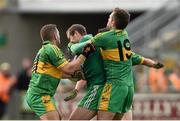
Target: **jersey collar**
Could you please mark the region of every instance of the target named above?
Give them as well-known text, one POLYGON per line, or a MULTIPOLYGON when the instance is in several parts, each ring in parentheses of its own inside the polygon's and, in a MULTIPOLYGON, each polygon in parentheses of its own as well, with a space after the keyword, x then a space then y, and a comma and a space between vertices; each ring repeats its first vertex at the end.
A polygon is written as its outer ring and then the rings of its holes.
POLYGON ((50 41, 45 41, 44 40, 43 45, 50 44, 50 41))
POLYGON ((113 28, 110 30, 118 31, 116 32, 121 32, 125 30, 126 29, 119 29, 113 28))

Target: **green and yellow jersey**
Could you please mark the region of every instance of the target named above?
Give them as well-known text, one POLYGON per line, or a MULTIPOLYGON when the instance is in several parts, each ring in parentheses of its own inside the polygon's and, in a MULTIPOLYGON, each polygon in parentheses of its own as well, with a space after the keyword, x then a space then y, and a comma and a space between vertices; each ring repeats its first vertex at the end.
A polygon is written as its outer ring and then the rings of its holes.
POLYGON ((124 30, 111 29, 110 31, 101 33, 95 36, 92 40, 92 41, 96 46, 101 47, 101 52, 103 59, 104 63, 104 67, 106 74, 107 82, 112 82, 117 84, 122 85, 132 86, 133 84, 132 62, 131 58, 132 54, 132 52, 130 47, 130 43, 128 37, 128 33, 124 30))
POLYGON ((39 95, 48 95, 53 96, 55 92, 61 78, 62 74, 62 73, 59 68, 64 66, 64 65, 68 63, 64 57, 64 55, 60 49, 55 45, 51 44, 51 42, 50 41, 46 41, 44 42, 43 43, 42 48, 39 50, 34 61, 33 67, 32 70, 32 75, 29 86, 28 91, 28 93, 39 95))
MULTIPOLYGON (((106 67, 103 63, 107 64, 104 57, 102 60, 101 51, 103 55, 103 49, 105 48, 98 49, 100 48, 96 47, 96 51, 88 57, 84 64, 84 69, 85 77, 87 78, 87 82, 93 86, 87 86, 89 87, 88 91, 84 97, 82 99, 78 106, 79 107, 85 108, 93 110, 107 110, 107 109, 111 112, 125 112, 127 111, 122 108, 120 111, 118 106, 119 104, 121 102, 125 101, 123 100, 122 99, 124 95, 119 95, 120 92, 127 94, 124 90, 127 86, 122 85, 117 89, 121 89, 120 91, 116 89, 116 84, 112 85, 108 83, 104 84, 107 81, 105 80, 110 78, 114 80, 110 82, 114 82, 117 81, 117 85, 119 83, 118 79, 119 75, 114 76, 113 79, 111 75, 105 75, 104 67, 106 67), (108 108, 108 103, 110 104, 110 108, 108 108), (112 88, 113 92, 111 94, 111 90, 112 88), (108 100, 112 98, 111 102, 108 100), (119 98, 121 101, 120 102, 119 102, 119 98), (102 95, 101 97, 101 93, 102 91, 102 95), (114 97, 118 97, 118 98, 114 98, 114 97), (97 85, 100 84, 102 85, 97 85), (102 99, 103 101, 100 100, 102 99)), ((94 38, 86 36, 82 37, 84 38, 79 42, 81 43, 73 44, 68 44, 72 46, 70 48, 72 52, 76 54, 80 54, 82 51, 83 46, 87 44, 87 40, 90 39, 92 40, 94 38)), ((132 52, 131 53, 131 57, 129 58, 128 65, 131 65, 128 69, 132 72, 131 66, 137 65, 143 62, 143 57, 139 55, 132 52)), ((107 70, 111 70, 113 74, 113 70, 116 66, 115 72, 116 74, 125 70, 119 70, 116 68, 123 69, 123 67, 114 65, 113 66, 114 62, 112 62, 112 67, 109 66, 109 69, 105 68, 107 72, 107 70)), ((131 105, 131 95, 133 95, 133 86, 128 87, 128 90, 131 90, 130 97, 126 98, 129 100, 130 107, 131 105)), ((129 82, 122 82, 128 85, 133 85, 133 81, 132 80, 127 81, 129 82)), ((125 108, 129 109, 129 107, 125 105, 125 108)), ((133 77, 130 77, 130 79, 133 79, 133 77)), ((115 56, 112 60, 115 58, 117 60, 115 56)), ((127 70, 127 67, 124 69, 127 70)), ((112 56, 114 55, 110 55, 110 57, 112 56)), ((121 81, 120 84, 122 84, 121 81)))
POLYGON ((143 63, 144 59, 144 57, 136 53, 132 52, 131 60, 132 62, 132 66, 139 65, 143 63))
MULTIPOLYGON (((103 62, 102 57, 100 51, 100 49, 98 48, 96 48, 96 51, 88 57, 88 60, 87 58, 82 66, 83 71, 85 76, 85 78, 87 82, 87 88, 88 88, 95 85, 101 85, 105 83, 105 79, 103 66, 103 62)), ((82 53, 82 48, 75 49, 75 51, 73 50, 73 46, 72 44, 68 44, 70 45, 70 49, 73 53, 78 55, 82 53)), ((80 41, 80 43, 86 42, 87 40, 92 39, 92 35, 85 35, 80 41)))
MULTIPOLYGON (((95 36, 96 37, 90 38, 92 41, 96 46, 101 48, 100 50, 103 58, 105 74, 106 78, 107 81, 114 82, 118 84, 129 85, 133 85, 132 66, 137 65, 142 63, 144 59, 143 57, 137 54, 132 52, 130 47, 130 43, 128 39, 128 35, 126 31, 124 30, 118 30, 112 29, 111 31, 100 33, 95 36)), ((81 43, 75 44, 71 48, 72 51, 74 52, 78 52, 78 53, 82 50, 83 46, 87 44, 87 39, 85 42, 81 41, 81 43)), ((88 58, 87 61, 93 61, 88 58)), ((94 68, 94 71, 96 71, 96 68, 94 68)))

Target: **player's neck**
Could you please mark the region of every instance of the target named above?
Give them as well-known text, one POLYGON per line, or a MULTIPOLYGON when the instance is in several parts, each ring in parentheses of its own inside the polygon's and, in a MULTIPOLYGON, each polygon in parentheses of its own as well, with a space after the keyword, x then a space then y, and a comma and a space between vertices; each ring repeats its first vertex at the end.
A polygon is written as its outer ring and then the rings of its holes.
POLYGON ((57 41, 56 40, 52 40, 51 42, 50 40, 51 44, 56 45, 57 45, 57 41))

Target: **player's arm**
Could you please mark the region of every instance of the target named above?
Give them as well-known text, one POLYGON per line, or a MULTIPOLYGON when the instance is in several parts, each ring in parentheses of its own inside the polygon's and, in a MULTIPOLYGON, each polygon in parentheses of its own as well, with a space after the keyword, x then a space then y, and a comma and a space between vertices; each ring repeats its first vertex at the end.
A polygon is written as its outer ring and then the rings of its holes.
POLYGON ((104 32, 99 33, 96 35, 90 40, 89 39, 89 43, 90 43, 98 47, 103 48, 105 44, 106 42, 107 44, 107 41, 106 36, 109 34, 106 34, 110 31, 106 30, 107 31, 103 30, 104 32))
POLYGON ((78 43, 71 45, 70 49, 72 53, 77 54, 79 54, 80 50, 84 49, 82 48, 89 44, 93 45, 94 47, 94 45, 99 47, 103 47, 104 44, 106 40, 102 38, 104 37, 102 36, 106 33, 100 33, 98 34, 94 37, 93 37, 87 41, 86 42, 78 43))
POLYGON ((69 74, 73 74, 76 70, 80 70, 81 63, 82 64, 83 64, 85 60, 89 55, 91 53, 94 51, 94 48, 90 46, 92 45, 86 45, 83 49, 83 53, 80 55, 79 55, 77 59, 70 62, 69 62, 65 59, 64 55, 61 51, 57 46, 54 46, 50 47, 48 54, 51 61, 53 65, 59 69, 64 73, 69 74))
POLYGON ((83 64, 86 58, 85 56, 81 55, 77 58, 77 59, 67 63, 66 64, 62 66, 60 65, 58 68, 63 72, 70 75, 74 73, 75 71, 80 70, 80 66, 83 64))
POLYGON ((73 44, 70 46, 69 47, 70 51, 75 54, 77 55, 78 54, 82 53, 82 51, 86 44, 87 46, 87 44, 91 42, 89 41, 87 41, 85 42, 73 44))
POLYGON ((91 44, 87 44, 83 47, 82 51, 83 50, 81 55, 79 55, 77 59, 70 62, 64 66, 62 68, 60 65, 60 70, 61 68, 62 72, 68 73, 66 74, 73 74, 73 72, 77 71, 75 70, 80 70, 80 67, 83 63, 88 56, 89 58, 90 53, 94 52, 95 50, 94 46, 91 44))
POLYGON ((135 65, 146 65, 144 66, 152 67, 158 69, 164 67, 162 66, 164 65, 159 62, 157 62, 149 58, 146 58, 140 55, 133 52, 132 53, 132 58, 131 56, 132 62, 133 67, 135 65))
POLYGON ((133 66, 138 65, 142 65, 143 61, 144 61, 144 57, 136 53, 132 52, 131 58, 132 62, 132 64, 133 66))
POLYGON ((80 80, 76 83, 75 90, 77 90, 77 92, 78 92, 86 86, 87 82, 86 80, 80 80))
POLYGON ((67 78, 71 78, 71 75, 66 73, 62 73, 62 77, 60 77, 66 79, 67 78))
POLYGON ((73 44, 75 43, 69 43, 68 46, 70 52, 76 55, 78 55, 82 53, 82 49, 86 44, 85 42, 85 45, 79 45, 79 43, 73 44), (80 47, 79 48, 79 46, 80 46, 80 47))
POLYGON ((145 66, 152 67, 158 69, 163 68, 161 67, 165 67, 164 66, 162 63, 154 61, 154 60, 148 58, 144 58, 144 60, 142 64, 143 65, 147 65, 145 66))
POLYGON ((71 75, 64 73, 62 74, 62 78, 67 78, 74 82, 76 82, 80 80, 84 80, 85 79, 84 72, 83 74, 82 70, 78 70, 76 71, 72 74, 71 75))
POLYGON ((77 95, 80 90, 85 87, 87 83, 86 80, 79 80, 76 84, 75 89, 68 94, 69 95, 64 98, 64 101, 68 101, 74 99, 77 95))

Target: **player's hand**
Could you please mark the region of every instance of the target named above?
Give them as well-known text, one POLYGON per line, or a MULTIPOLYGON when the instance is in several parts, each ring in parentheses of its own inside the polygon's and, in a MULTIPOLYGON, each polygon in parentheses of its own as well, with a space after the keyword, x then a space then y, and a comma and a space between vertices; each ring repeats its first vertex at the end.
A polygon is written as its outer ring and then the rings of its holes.
POLYGON ((68 101, 74 99, 77 95, 78 92, 75 88, 73 91, 68 94, 69 95, 65 97, 64 100, 64 101, 68 101))
POLYGON ((163 68, 165 66, 161 63, 159 62, 155 62, 157 63, 153 64, 153 68, 158 69, 163 68))
POLYGON ((77 79, 77 80, 81 80, 81 79, 85 80, 85 77, 83 71, 79 70, 77 72, 76 70, 72 76, 71 74, 71 77, 77 79))
POLYGON ((82 54, 87 58, 88 58, 90 54, 96 50, 94 45, 90 43, 88 43, 88 45, 87 43, 83 49, 83 53, 82 54))

